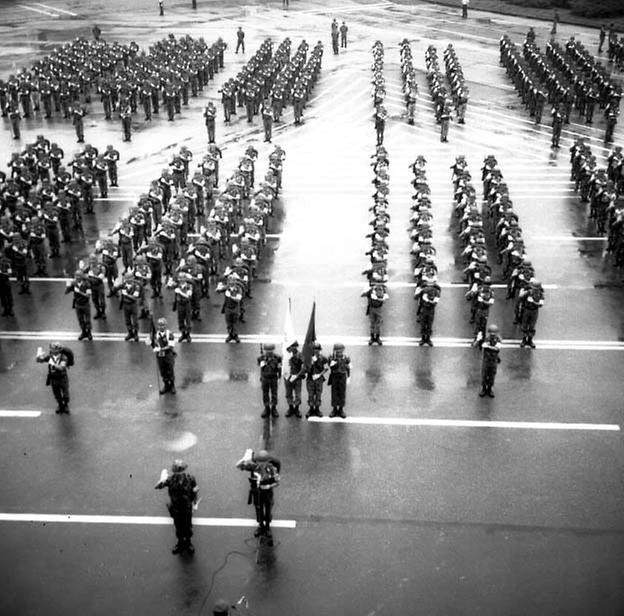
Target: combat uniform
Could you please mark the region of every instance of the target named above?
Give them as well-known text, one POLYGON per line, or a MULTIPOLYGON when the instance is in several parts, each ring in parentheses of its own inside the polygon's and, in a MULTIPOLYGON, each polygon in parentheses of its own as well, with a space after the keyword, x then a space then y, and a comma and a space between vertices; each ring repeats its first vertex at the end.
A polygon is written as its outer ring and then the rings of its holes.
POLYGON ((282 360, 281 356, 274 353, 275 345, 270 343, 264 345, 262 354, 257 358, 257 362, 260 367, 260 376, 262 388, 262 395, 264 410, 261 417, 266 418, 270 414, 274 417, 280 416, 277 410, 278 392, 278 382, 281 376, 282 364, 282 360))
POLYGON ((49 353, 45 354, 38 354, 36 358, 37 363, 48 363, 48 373, 46 381, 46 385, 51 387, 55 398, 58 404, 56 414, 69 414, 70 412, 68 405, 70 400, 69 388, 68 369, 69 358, 63 348, 57 344, 51 344, 49 353))
POLYGON ((333 349, 333 354, 329 359, 330 375, 327 383, 331 386, 331 400, 332 410, 330 417, 339 416, 345 419, 344 407, 346 403, 346 388, 350 373, 351 368, 350 363, 350 358, 344 354, 344 345, 341 343, 335 343, 333 349))
POLYGON ((327 366, 328 362, 327 358, 320 353, 321 348, 319 344, 315 344, 315 349, 310 366, 307 371, 306 387, 308 394, 308 402, 309 408, 306 414, 306 418, 315 415, 322 418, 322 413, 320 410, 323 385, 328 367, 327 366))

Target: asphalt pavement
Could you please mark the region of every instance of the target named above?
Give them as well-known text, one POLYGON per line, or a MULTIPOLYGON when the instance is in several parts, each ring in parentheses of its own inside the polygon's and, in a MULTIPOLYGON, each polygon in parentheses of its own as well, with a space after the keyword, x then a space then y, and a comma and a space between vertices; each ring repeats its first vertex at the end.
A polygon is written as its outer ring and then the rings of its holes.
MULTIPOLYGON (((576 135, 587 136, 601 166, 606 166, 603 119, 589 128, 576 117, 564 128, 560 151, 551 150, 549 125, 534 126, 498 63, 498 39, 505 32, 518 44, 532 25, 543 48, 552 24, 474 11, 464 21, 456 9, 426 3, 293 1, 285 11, 278 0, 255 2, 167 2, 161 19, 155 2, 61 0, 54 3, 4 2, 0 18, 0 75, 5 76, 99 24, 105 39, 147 46, 170 33, 226 39, 225 71, 170 124, 163 117, 134 122, 132 143, 122 143, 120 121, 106 121, 100 104, 92 102, 85 126, 85 140, 100 148, 112 142, 121 152, 119 183, 85 220, 85 235, 68 245, 49 268, 50 278, 32 281, 32 297, 16 296, 15 318, 2 318, 0 330, 0 437, 3 480, 0 484, 0 613, 10 615, 209 614, 217 597, 249 603, 238 611, 256 615, 593 615, 624 615, 624 520, 622 426, 624 336, 622 272, 615 269, 569 180, 569 148, 576 135), (94 342, 77 342, 79 326, 63 287, 78 263, 137 200, 182 144, 199 160, 207 144, 201 111, 209 99, 219 106, 221 83, 236 73, 265 37, 325 43, 321 76, 300 126, 293 125, 290 107, 267 145, 258 119, 250 126, 241 115, 227 127, 219 114, 216 140, 223 150, 221 177, 230 175, 248 143, 259 149, 258 174, 263 174, 274 143, 285 148, 283 186, 238 345, 227 345, 220 298, 212 289, 193 328, 193 343, 178 346, 176 396, 159 396, 156 367, 147 345, 124 342, 125 328, 116 301, 107 300, 107 320, 94 324, 94 342), (535 350, 523 349, 498 266, 494 272, 496 301, 491 314, 505 341, 493 399, 479 398, 480 356, 470 345, 472 330, 453 213, 451 167, 456 155, 465 154, 474 179, 486 154, 496 154, 547 299, 538 319, 535 350), (345 343, 353 364, 344 420, 315 422, 284 417, 284 395, 280 389, 280 418, 263 422, 257 358, 261 341, 281 342, 288 297, 297 334, 303 341, 312 303, 316 301, 316 334, 327 352, 336 341, 345 343), (373 175, 370 165, 375 143, 370 77, 371 47, 377 38, 385 44, 388 119, 385 142, 390 158, 389 293, 380 347, 369 347, 364 289, 373 175), (433 330, 434 348, 419 348, 409 236, 411 161, 425 155, 434 211, 434 235, 442 292, 433 330), (425 78, 424 51, 432 43, 440 54, 452 41, 471 91, 465 125, 451 124, 448 143, 441 143, 425 78), (274 548, 255 541, 245 475, 233 466, 247 448, 267 447, 283 460, 282 481, 276 492, 274 548), (163 492, 153 490, 161 469, 181 456, 197 479, 203 499, 195 516, 195 556, 172 556, 174 535, 163 492), (35 350, 58 338, 75 350, 76 364, 70 372, 72 415, 58 416, 35 350), (402 97, 398 42, 410 39, 420 92, 415 126, 407 125, 402 97), (349 47, 333 56, 328 29, 333 16, 349 25, 349 47), (237 26, 246 30, 246 55, 233 53, 237 26)), ((0 128, 0 162, 40 133, 57 142, 69 156, 78 149, 71 123, 37 118, 23 122, 22 141, 12 142, 7 121, 0 128)), ((558 38, 577 37, 597 54, 597 30, 560 24, 558 38)), ((163 300, 151 300, 153 313, 176 322, 170 290, 163 300)), ((614 142, 624 143, 620 124, 614 142)))

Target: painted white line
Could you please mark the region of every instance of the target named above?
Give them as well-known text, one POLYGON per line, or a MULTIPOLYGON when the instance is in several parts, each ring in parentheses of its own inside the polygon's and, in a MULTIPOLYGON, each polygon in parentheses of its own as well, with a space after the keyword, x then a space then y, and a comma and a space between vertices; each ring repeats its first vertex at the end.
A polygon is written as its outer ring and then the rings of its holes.
POLYGON ((67 14, 73 16, 78 16, 78 14, 67 10, 49 6, 42 3, 34 3, 38 6, 39 6, 55 11, 67 14))
POLYGON ((586 237, 564 236, 532 236, 530 241, 551 241, 566 242, 585 241, 589 241, 604 242, 608 241, 608 237, 586 237))
POLYGON ((393 2, 381 2, 383 3, 371 4, 362 4, 358 6, 350 5, 346 5, 339 7, 327 7, 316 9, 309 9, 300 11, 296 11, 296 14, 308 14, 312 15, 316 14, 335 13, 340 13, 356 11, 362 11, 370 8, 385 7, 392 6, 393 2))
MULTIPOLYGON (((536 341, 538 350, 595 351, 624 351, 624 342, 612 341, 584 340, 540 340, 536 341)), ((76 341, 76 332, 63 331, 17 332, 0 331, 0 340, 41 341, 76 341)), ((357 347, 368 347, 368 336, 359 336, 337 335, 332 337, 322 336, 318 339, 321 344, 332 344, 338 338, 348 346, 357 347)), ((446 348, 471 348, 473 339, 469 338, 437 337, 432 339, 435 347, 446 348)), ((240 335, 241 343, 257 345, 261 342, 272 342, 281 343, 283 335, 266 333, 268 334, 247 334, 240 335)), ((420 338, 401 336, 384 336, 383 341, 386 347, 419 347, 420 338)), ((94 342, 122 342, 126 344, 133 344, 125 341, 126 332, 111 332, 97 333, 93 332, 94 342)), ((193 344, 224 344, 225 334, 200 334, 192 333, 193 344)), ((510 349, 519 348, 520 339, 507 339, 503 344, 503 348, 510 349)), ((147 332, 139 334, 145 340, 147 336, 147 332)), ((83 342, 79 345, 89 345, 91 342, 83 342)))
MULTIPOLYGON (((0 522, 27 522, 60 523, 103 524, 142 525, 170 525, 174 522, 170 517, 160 516, 135 516, 113 515, 89 515, 55 514, 15 513, 0 513, 0 522)), ((238 518, 223 518, 193 517, 193 526, 232 527, 257 527, 257 520, 238 518)), ((287 528, 292 529, 296 528, 296 520, 272 520, 271 525, 276 528, 287 528)))
POLYGON ((58 18, 60 16, 59 15, 55 13, 51 13, 43 10, 32 7, 26 5, 20 4, 21 7, 31 11, 46 15, 52 17, 58 18))
POLYGON ((432 419, 420 419, 381 417, 349 417, 345 418, 311 417, 307 421, 318 423, 347 423, 369 425, 423 426, 443 427, 492 428, 519 429, 548 430, 604 431, 614 431, 619 432, 622 428, 617 424, 567 423, 545 422, 503 421, 432 419))
POLYGON ((0 410, 0 418, 6 417, 27 418, 35 418, 41 416, 41 411, 36 411, 14 410, 0 410))

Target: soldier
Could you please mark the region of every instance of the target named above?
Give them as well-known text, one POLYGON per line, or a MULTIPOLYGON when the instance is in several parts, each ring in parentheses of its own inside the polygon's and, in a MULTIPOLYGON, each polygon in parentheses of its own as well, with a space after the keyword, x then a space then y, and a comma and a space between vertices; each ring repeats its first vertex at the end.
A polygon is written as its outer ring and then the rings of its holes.
POLYGON ((123 140, 125 142, 131 141, 132 114, 131 107, 129 104, 125 103, 120 108, 120 116, 122 124, 123 140))
POLYGON ((0 303, 3 309, 2 316, 15 316, 13 310, 13 298, 10 278, 13 272, 11 260, 7 257, 1 254, 0 259, 0 303))
POLYGON ((486 330, 490 307, 494 304, 495 300, 494 293, 491 287, 491 280, 489 276, 486 276, 481 283, 475 282, 472 289, 468 292, 471 296, 473 302, 472 306, 470 323, 475 323, 473 346, 481 346, 486 335, 486 330))
POLYGON ((240 282, 234 276, 229 276, 227 280, 227 286, 220 282, 217 288, 217 292, 224 292, 224 303, 221 311, 225 316, 226 324, 228 335, 225 341, 227 343, 232 342, 241 343, 237 331, 237 325, 242 319, 243 313, 242 308, 242 304, 244 292, 243 287, 240 282))
POLYGON ((368 342, 369 347, 376 342, 380 346, 383 344, 380 338, 380 329, 383 322, 382 308, 384 303, 389 297, 387 293, 385 285, 377 284, 364 291, 361 296, 368 298, 366 314, 369 318, 370 326, 370 338, 368 342))
POLYGON ((444 104, 439 117, 440 121, 440 142, 448 142, 448 135, 449 125, 451 118, 451 112, 449 103, 444 103, 444 104))
POLYGON ((166 393, 176 394, 175 381, 175 372, 174 372, 176 352, 175 351, 175 338, 173 333, 167 329, 167 320, 164 318, 159 318, 157 323, 158 327, 152 334, 148 341, 151 345, 153 351, 156 355, 158 367, 162 378, 164 387, 158 394, 162 395, 166 393))
POLYGON ((563 116, 558 107, 554 107, 552 111, 552 135, 551 148, 560 148, 559 143, 563 122, 563 116))
POLYGON ((29 241, 29 247, 35 264, 37 269, 34 273, 35 276, 47 276, 46 261, 46 250, 45 246, 46 232, 45 226, 39 217, 35 216, 30 220, 29 241))
POLYGON ((420 305, 421 339, 419 342, 419 346, 426 344, 431 347, 433 346, 431 338, 436 306, 440 298, 440 287, 436 284, 426 286, 420 293, 418 288, 415 294, 415 299, 420 298, 420 305))
POLYGON ((345 22, 346 21, 343 21, 339 29, 340 35, 340 47, 342 48, 346 48, 347 46, 347 36, 348 28, 345 22))
POLYGON ((28 260, 30 253, 27 242, 21 237, 20 233, 14 232, 11 237, 11 245, 7 247, 5 253, 11 261, 12 265, 12 269, 15 274, 17 282, 20 282, 20 290, 18 294, 25 294, 30 295, 28 269, 28 260))
POLYGON ((108 188, 107 177, 108 165, 103 154, 97 157, 94 165, 95 177, 98 184, 101 199, 102 198, 107 198, 108 194, 108 188))
POLYGON ((268 99, 265 99, 262 106, 262 117, 265 137, 264 141, 270 143, 272 137, 273 115, 273 111, 270 103, 268 99))
POLYGON ((215 143, 215 134, 216 118, 217 110, 213 102, 209 101, 204 111, 205 122, 207 130, 209 143, 215 143))
POLYGON ((242 53, 245 53, 245 46, 244 42, 245 34, 240 25, 236 33, 237 37, 237 42, 235 52, 235 54, 239 54, 238 53, 239 48, 242 48, 242 53))
POLYGON ((78 143, 84 143, 84 123, 83 118, 86 113, 86 111, 83 107, 79 106, 71 107, 72 121, 75 128, 78 143))
POLYGON ((336 55, 339 53, 339 28, 337 23, 334 18, 331 25, 331 36, 333 53, 336 55))
POLYGON ((274 353, 275 347, 274 343, 267 343, 262 346, 261 355, 257 358, 257 362, 260 367, 260 377, 262 388, 262 394, 264 410, 260 417, 266 418, 270 415, 275 418, 280 416, 277 410, 278 390, 278 382, 281 376, 282 370, 282 359, 280 355, 274 353))
POLYGON ((85 268, 85 272, 87 276, 91 291, 91 299, 96 312, 94 319, 99 319, 106 320, 106 307, 104 282, 106 278, 106 267, 99 261, 96 253, 90 253, 88 262, 85 268))
POLYGON ((376 106, 374 117, 376 136, 376 145, 379 146, 383 144, 385 127, 385 121, 387 117, 387 113, 385 107, 380 104, 376 106))
POLYGON ((192 555, 195 550, 191 540, 193 534, 192 527, 192 512, 197 509, 199 502, 198 496, 199 490, 195 477, 186 472, 188 465, 181 460, 174 460, 170 475, 165 468, 161 473, 160 479, 154 489, 168 488, 170 502, 167 506, 169 513, 173 519, 177 539, 177 543, 172 550, 172 554, 179 554, 185 551, 192 555))
POLYGON ((193 287, 190 281, 192 276, 182 271, 178 276, 179 281, 174 290, 175 298, 173 308, 178 314, 178 324, 181 334, 179 338, 180 342, 186 341, 191 343, 191 303, 193 291, 193 287))
POLYGON ((328 383, 331 387, 331 399, 332 411, 329 417, 337 417, 346 418, 344 407, 346 403, 346 388, 350 378, 350 358, 344 354, 345 346, 341 343, 335 343, 333 347, 333 353, 329 359, 330 374, 328 383))
POLYGON ((494 398, 495 396, 492 390, 494 384, 498 363, 500 363, 499 353, 502 343, 502 341, 498 334, 498 327, 493 324, 488 327, 488 332, 481 346, 482 350, 482 387, 479 396, 482 397, 487 396, 494 398))
POLYGON ((10 104, 7 109, 7 114, 9 118, 11 124, 11 128, 13 139, 20 139, 21 135, 20 129, 20 125, 21 115, 18 108, 16 104, 10 104))
POLYGON ((159 14, 160 16, 164 16, 164 0, 158 0, 159 6, 159 14))
POLYGON ((308 394, 308 402, 309 408, 306 414, 306 418, 315 415, 322 418, 322 413, 320 410, 323 385, 328 368, 328 361, 326 357, 321 354, 322 346, 318 343, 314 343, 313 354, 310 367, 307 372, 306 387, 308 394))
POLYGON ((541 283, 537 279, 532 278, 528 287, 520 291, 519 296, 522 306, 522 312, 521 327, 523 334, 523 338, 520 345, 521 347, 530 346, 532 349, 536 348, 533 339, 536 332, 535 326, 537 321, 539 309, 544 305, 544 295, 541 283))
POLYGON ((56 411, 57 414, 70 414, 69 403, 70 399, 69 388, 68 370, 73 364, 73 354, 70 349, 65 348, 57 342, 50 344, 48 353, 44 353, 41 347, 38 348, 36 359, 38 363, 48 363, 48 372, 46 385, 51 386, 53 394, 58 404, 56 411))
POLYGON ((77 340, 87 339, 93 341, 92 332, 91 312, 90 305, 90 300, 92 293, 87 276, 82 270, 76 270, 73 282, 68 280, 66 284, 65 295, 73 291, 73 299, 72 306, 75 310, 79 325, 81 329, 81 333, 77 340))
POLYGON ((112 145, 107 145, 106 150, 103 155, 104 159, 108 166, 108 173, 111 187, 118 187, 117 167, 117 163, 119 160, 119 152, 114 149, 112 145))
POLYGON ((604 24, 600 27, 599 35, 599 39, 598 54, 602 53, 605 40, 606 36, 606 28, 604 24))
POLYGON ((139 282, 136 281, 132 273, 128 272, 123 275, 123 279, 121 283, 113 287, 113 292, 121 291, 120 309, 123 309, 125 323, 128 333, 125 338, 125 341, 139 341, 138 334, 138 308, 142 301, 142 288, 139 282))
POLYGON ((613 135, 615 127, 617 123, 617 109, 613 108, 609 110, 606 119, 606 128, 604 140, 605 144, 609 143, 613 141, 613 135))
POLYGON ((296 340, 285 349, 291 355, 288 359, 288 366, 289 372, 284 378, 286 398, 288 405, 288 410, 285 416, 288 417, 293 415, 299 418, 303 417, 300 412, 302 382, 305 375, 305 369, 302 356, 298 349, 299 345, 296 340))

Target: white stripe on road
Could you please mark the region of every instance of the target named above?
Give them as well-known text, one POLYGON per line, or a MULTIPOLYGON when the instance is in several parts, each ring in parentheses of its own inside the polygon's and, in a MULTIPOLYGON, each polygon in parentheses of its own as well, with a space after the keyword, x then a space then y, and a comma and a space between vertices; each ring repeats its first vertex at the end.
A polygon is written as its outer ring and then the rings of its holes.
POLYGON ((316 9, 309 9, 300 11, 296 11, 296 14, 307 14, 314 15, 312 14, 340 13, 356 11, 360 11, 373 8, 393 6, 393 2, 381 2, 383 3, 371 4, 364 4, 356 6, 352 4, 339 7, 327 7, 316 9))
POLYGON ((41 411, 12 410, 0 410, 0 418, 12 417, 21 418, 35 418, 41 416, 41 411))
POLYGON ((43 10, 32 7, 25 5, 21 4, 18 6, 20 6, 25 9, 49 16, 57 18, 59 15, 55 13, 51 13, 43 10))
POLYGON ((502 421, 468 420, 428 419, 395 418, 387 417, 349 417, 345 418, 311 417, 307 421, 318 423, 346 423, 370 425, 422 426, 451 427, 503 428, 508 429, 560 430, 595 431, 621 431, 619 424, 566 423, 546 422, 502 421))
MULTIPOLYGON (((592 351, 624 351, 624 342, 592 340, 537 340, 537 350, 592 351)), ((75 331, 54 331, 22 332, 0 331, 0 340, 29 341, 73 341, 77 340, 75 331)), ((367 347, 369 338, 365 336, 351 336, 338 334, 332 337, 322 336, 317 339, 322 344, 332 344, 338 338, 348 346, 359 347, 367 347)), ((473 338, 437 337, 433 339, 434 346, 442 348, 471 348, 473 338)), ((271 342, 280 343, 284 340, 282 334, 240 334, 240 343, 257 345, 263 342, 271 342)), ((389 336, 383 338, 384 345, 390 347, 420 347, 420 338, 403 336, 389 336)), ((193 343, 204 344, 224 344, 226 334, 200 334, 192 333, 193 343)), ((126 332, 93 332, 93 339, 97 342, 125 342, 126 332)), ((510 349, 519 347, 520 339, 509 339, 502 344, 503 348, 510 349)), ((147 339, 148 333, 141 333, 142 340, 138 344, 143 344, 147 339)), ((91 342, 84 341, 80 344, 89 345, 91 342)), ((125 344, 137 344, 130 342, 125 344)))
POLYGON ((34 3, 38 6, 39 6, 55 11, 67 14, 73 16, 78 16, 78 14, 67 10, 49 6, 42 3, 34 3))
MULTIPOLYGON (((113 515, 90 515, 56 514, 14 513, 0 513, 0 522, 28 522, 61 523, 104 524, 143 525, 170 525, 174 522, 170 517, 160 516, 135 516, 113 515)), ((193 525, 198 526, 227 527, 257 527, 257 520, 240 518, 223 518, 193 517, 193 525)), ((296 520, 272 520, 271 525, 276 528, 287 528, 292 529, 296 528, 296 520)))

